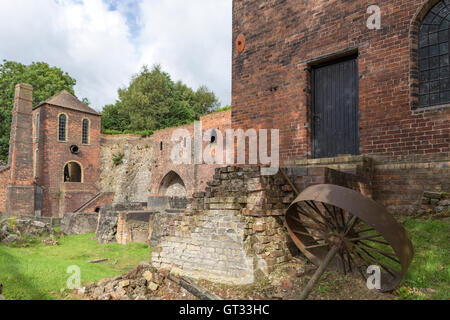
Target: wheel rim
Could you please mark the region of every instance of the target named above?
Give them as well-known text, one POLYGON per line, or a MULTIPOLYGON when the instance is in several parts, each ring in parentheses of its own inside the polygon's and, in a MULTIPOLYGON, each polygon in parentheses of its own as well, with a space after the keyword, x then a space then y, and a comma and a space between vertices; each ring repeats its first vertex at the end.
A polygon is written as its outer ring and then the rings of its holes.
POLYGON ((341 244, 341 248, 330 264, 329 269, 352 273, 357 272, 366 279, 368 266, 373 265, 379 266, 381 271, 381 292, 391 291, 399 285, 407 271, 413 256, 413 249, 412 244, 406 231, 383 207, 372 200, 353 190, 334 185, 317 185, 305 189, 288 208, 286 215, 286 223, 289 234, 302 253, 315 265, 319 266, 333 245, 341 244))

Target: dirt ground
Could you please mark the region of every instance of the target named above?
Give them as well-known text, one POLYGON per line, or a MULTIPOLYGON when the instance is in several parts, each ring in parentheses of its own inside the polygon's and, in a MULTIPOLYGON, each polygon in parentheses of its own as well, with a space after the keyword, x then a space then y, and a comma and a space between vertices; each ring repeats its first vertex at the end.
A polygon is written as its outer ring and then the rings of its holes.
MULTIPOLYGON (((316 267, 308 263, 300 261, 295 261, 282 266, 269 275, 269 277, 262 277, 253 284, 244 286, 228 286, 219 284, 215 284, 207 281, 199 281, 200 285, 226 300, 298 300, 303 290, 316 270, 316 267)), ((361 278, 359 274, 345 275, 333 272, 326 272, 321 279, 310 295, 308 299, 315 300, 391 300, 396 298, 391 294, 384 294, 376 290, 368 290, 366 284, 361 278)))
MULTIPOLYGON (((79 292, 74 292, 71 299, 98 300, 197 300, 198 298, 170 279, 168 272, 158 271, 144 262, 136 269, 125 275, 111 279, 104 279, 97 283, 88 285, 79 292)), ((236 286, 219 284, 203 280, 193 281, 211 293, 225 300, 298 300, 302 291, 316 270, 315 266, 301 260, 296 260, 280 267, 267 277, 261 275, 253 284, 236 286)), ((381 293, 376 290, 368 290, 364 281, 357 275, 345 275, 333 272, 326 272, 309 297, 312 300, 390 300, 395 299, 394 295, 381 293)))

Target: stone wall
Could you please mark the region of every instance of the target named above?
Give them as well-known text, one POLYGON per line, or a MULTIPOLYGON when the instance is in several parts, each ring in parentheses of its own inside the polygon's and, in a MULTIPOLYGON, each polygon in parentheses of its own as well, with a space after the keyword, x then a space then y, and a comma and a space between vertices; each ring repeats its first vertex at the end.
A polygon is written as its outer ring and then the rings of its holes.
MULTIPOLYGON (((194 125, 187 125, 178 127, 161 130, 148 137, 144 137, 133 135, 119 135, 115 136, 103 135, 100 152, 101 164, 100 186, 102 192, 115 192, 113 203, 119 203, 140 202, 147 201, 149 196, 191 196, 194 192, 205 189, 206 183, 212 176, 217 165, 174 164, 171 158, 173 147, 180 142, 175 142, 171 140, 173 133, 177 130, 185 130, 193 141, 194 125), (172 180, 166 187, 164 184, 169 174, 177 178, 172 180), (121 163, 114 165, 114 157, 123 156, 121 163)), ((202 130, 217 129, 223 132, 231 127, 231 110, 214 113, 201 117, 202 130)), ((204 147, 209 142, 203 142, 204 147)), ((192 142, 192 153, 194 147, 192 142)))
POLYGON ((420 209, 418 212, 419 215, 423 215, 428 214, 434 216, 450 216, 450 193, 446 192, 434 192, 426 191, 423 195, 420 209))
POLYGON ((123 244, 131 242, 141 242, 142 239, 148 239, 148 230, 149 212, 147 212, 147 203, 128 203, 126 204, 115 204, 103 205, 98 216, 98 220, 96 232, 96 238, 99 243, 119 243, 123 244), (141 226, 147 224, 146 228, 141 226), (131 216, 128 218, 128 213, 131 216))
MULTIPOLYGON (((161 224, 165 229, 164 237, 160 240, 159 249, 152 252, 152 262, 155 267, 162 269, 168 269, 180 274, 195 278, 201 278, 224 283, 243 284, 253 282, 259 271, 265 274, 272 272, 276 267, 290 260, 298 251, 288 235, 284 225, 285 211, 295 198, 295 192, 280 172, 274 176, 261 176, 259 166, 245 166, 243 167, 228 167, 216 169, 214 179, 208 182, 208 186, 204 192, 195 193, 184 213, 167 216, 168 221, 161 224)), ((371 188, 366 179, 351 173, 346 173, 323 167, 307 168, 300 166, 283 169, 300 192, 312 184, 336 184, 357 190, 367 195, 371 195, 371 188)))
POLYGON ((149 188, 152 177, 151 167, 153 162, 153 149, 151 146, 151 139, 131 135, 109 136, 104 135, 102 139, 100 153, 101 165, 100 184, 102 192, 111 192, 115 194, 113 201, 115 203, 140 202, 146 201, 150 193, 149 188), (122 163, 116 165, 113 159, 120 156, 123 155, 122 163))
POLYGON ((68 235, 77 234, 75 235, 90 233, 95 233, 97 229, 98 217, 99 213, 66 213, 62 219, 60 228, 62 232, 68 235))
POLYGON ((159 245, 160 249, 153 252, 152 262, 157 268, 170 269, 174 272, 196 278, 203 278, 219 282, 239 284, 254 282, 256 269, 266 273, 273 271, 276 266, 289 260, 294 249, 288 235, 284 232, 283 221, 284 210, 289 202, 283 205, 283 199, 293 191, 282 191, 282 187, 286 183, 279 177, 261 177, 259 167, 246 166, 242 168, 238 167, 217 168, 213 180, 209 181, 205 192, 195 193, 184 215, 175 217, 168 224, 168 234, 159 245))
POLYGON ((136 212, 119 212, 118 216, 117 229, 117 233, 116 237, 117 243, 121 244, 134 243, 149 243, 149 224, 150 218, 154 213, 152 212, 138 211, 136 212))

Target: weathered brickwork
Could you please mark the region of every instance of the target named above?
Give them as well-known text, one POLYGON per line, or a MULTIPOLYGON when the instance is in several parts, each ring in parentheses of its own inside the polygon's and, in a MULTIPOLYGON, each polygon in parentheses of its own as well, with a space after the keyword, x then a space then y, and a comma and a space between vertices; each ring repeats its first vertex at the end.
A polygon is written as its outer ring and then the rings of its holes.
MULTIPOLYGON (((205 192, 196 192, 193 196, 184 215, 171 216, 165 225, 166 233, 158 245, 159 249, 152 252, 152 262, 155 267, 195 278, 202 278, 225 283, 243 284, 253 282, 258 270, 266 274, 271 272, 278 266, 290 260, 297 250, 287 234, 284 225, 285 211, 295 198, 295 191, 281 173, 274 176, 261 176, 260 167, 256 166, 216 168, 213 180, 209 181, 205 192)), ((305 168, 300 166, 283 168, 299 192, 312 185, 327 183, 341 185, 370 195, 371 189, 364 177, 323 167, 305 168)))
POLYGON ((47 216, 61 216, 67 212, 72 212, 79 208, 99 192, 100 164, 100 116, 93 114, 49 104, 44 104, 33 111, 33 119, 40 115, 39 136, 34 135, 35 144, 34 151, 38 150, 38 172, 36 176, 36 183, 43 187, 43 204, 42 215, 47 216), (81 166, 82 174, 82 182, 64 182, 64 169, 67 163, 74 161, 81 166), (66 141, 59 141, 58 134, 59 116, 64 113, 67 117, 66 141), (89 137, 89 144, 82 144, 82 123, 84 119, 88 119, 90 124, 89 137), (74 145, 78 146, 79 150, 78 154, 71 153, 70 147, 74 145))
POLYGON ((427 191, 440 192, 450 192, 450 158, 431 160, 407 157, 394 162, 381 158, 375 160, 375 174, 373 182, 374 195, 374 199, 384 205, 390 212, 394 213, 413 214, 419 211, 423 194, 427 191))
POLYGON ((10 168, 8 167, 4 167, 0 168, 0 212, 5 212, 6 210, 6 202, 7 188, 10 178, 10 168))
POLYGON ((239 53, 234 42, 233 51, 233 109, 232 122, 233 128, 255 128, 280 129, 280 151, 282 160, 293 160, 311 157, 310 70, 311 66, 321 61, 352 53, 358 53, 359 75, 359 105, 360 153, 366 155, 375 154, 396 157, 402 155, 420 155, 424 157, 437 154, 448 157, 450 150, 450 108, 446 107, 436 110, 414 110, 417 106, 417 33, 419 22, 437 1, 420 0, 378 1, 382 16, 381 30, 369 30, 366 25, 369 15, 366 8, 375 3, 368 1, 304 1, 245 0, 234 1, 233 18, 233 41, 242 33, 246 39, 244 52, 239 53))
MULTIPOLYGON (((102 192, 115 192, 114 203, 121 203, 146 201, 149 196, 167 196, 166 191, 173 185, 178 185, 177 190, 182 194, 171 194, 171 196, 191 196, 195 192, 205 189, 207 181, 214 175, 214 171, 219 165, 194 164, 194 157, 192 156, 192 164, 176 164, 172 161, 171 154, 175 144, 183 143, 181 141, 171 142, 172 134, 177 130, 185 130, 194 139, 194 125, 186 125, 158 131, 151 136, 145 138, 133 135, 115 136, 103 136, 101 142, 101 179, 100 183, 102 192), (120 155, 124 155, 120 164, 114 164, 114 158, 120 155)), ((231 111, 217 112, 200 118, 203 131, 214 129, 223 132, 231 127, 231 111)), ((194 143, 192 139, 192 155, 194 151, 194 143)), ((204 149, 209 143, 203 142, 204 149)))
POLYGON ((8 164, 10 167, 10 178, 7 187, 5 212, 14 213, 20 215, 34 215, 34 209, 35 189, 33 183, 33 161, 32 118, 31 114, 33 99, 32 95, 33 89, 30 85, 24 84, 18 84, 15 88, 14 108, 12 113, 11 132, 8 164))

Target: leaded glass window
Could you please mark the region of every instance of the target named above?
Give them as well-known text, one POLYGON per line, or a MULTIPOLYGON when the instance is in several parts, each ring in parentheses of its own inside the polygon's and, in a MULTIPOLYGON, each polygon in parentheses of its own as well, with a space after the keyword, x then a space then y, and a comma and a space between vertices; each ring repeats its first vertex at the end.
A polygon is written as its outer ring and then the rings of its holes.
POLYGON ((89 144, 89 120, 85 119, 84 119, 82 123, 82 144, 89 144))
POLYGON ((66 133, 67 119, 66 115, 62 114, 59 117, 59 141, 66 141, 66 133))
POLYGON ((419 33, 419 99, 421 107, 426 107, 446 104, 450 103, 450 83, 449 60, 449 42, 450 20, 450 1, 446 0, 440 2, 431 9, 422 22, 419 33))

